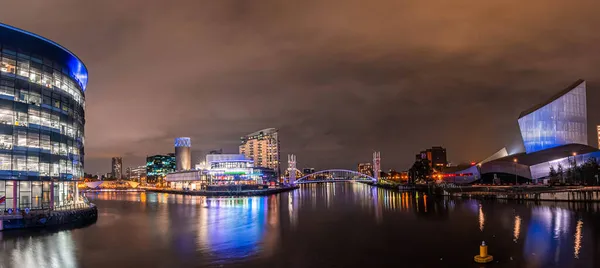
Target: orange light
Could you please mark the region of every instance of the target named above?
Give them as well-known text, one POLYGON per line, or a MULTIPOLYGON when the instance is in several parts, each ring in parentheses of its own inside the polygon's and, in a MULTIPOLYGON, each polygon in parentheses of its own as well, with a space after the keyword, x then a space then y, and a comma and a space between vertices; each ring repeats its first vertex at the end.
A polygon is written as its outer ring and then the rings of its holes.
POLYGON ((518 161, 516 157, 515 159, 514 157, 513 162, 517 163, 518 161))

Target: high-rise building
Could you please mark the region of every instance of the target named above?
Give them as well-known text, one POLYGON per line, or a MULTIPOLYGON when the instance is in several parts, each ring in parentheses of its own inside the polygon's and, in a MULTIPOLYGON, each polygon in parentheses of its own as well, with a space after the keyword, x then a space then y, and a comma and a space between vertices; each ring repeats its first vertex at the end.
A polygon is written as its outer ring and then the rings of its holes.
POLYGON ((122 179, 123 178, 122 169, 122 157, 113 157, 112 160, 112 165, 111 174, 112 178, 118 179, 122 179))
POLYGON ((280 175, 280 145, 278 137, 278 130, 274 128, 268 128, 247 135, 241 138, 241 144, 239 147, 239 153, 244 155, 248 158, 254 160, 254 165, 258 167, 266 167, 275 170, 280 175))
POLYGON ((526 152, 530 153, 563 145, 572 144, 580 144, 587 145, 587 117, 586 94, 586 82, 583 80, 579 80, 570 86, 556 94, 549 99, 521 113, 519 117, 518 122, 526 152))
POLYGON ((598 143, 598 147, 600 150, 600 125, 597 125, 597 129, 598 143))
POLYGON ((176 166, 176 170, 178 171, 191 170, 191 139, 188 137, 179 137, 181 138, 176 138, 174 143, 175 147, 176 166))
POLYGON ((418 154, 416 156, 416 161, 424 160, 428 160, 429 166, 433 168, 440 169, 444 167, 448 164, 447 159, 446 149, 440 146, 433 146, 432 148, 422 151, 418 154))
POLYGON ((374 175, 373 170, 373 163, 359 163, 358 166, 357 170, 358 172, 369 176, 373 176, 374 175))
POLYGON ((167 174, 176 171, 176 161, 175 154, 171 153, 166 155, 158 155, 148 156, 146 160, 146 164, 147 180, 148 183, 156 183, 160 178, 164 178, 167 174))
POLYGON ((11 208, 44 209, 62 205, 72 201, 78 196, 74 180, 82 178, 84 174, 84 155, 85 93, 88 75, 86 67, 77 56, 57 43, 32 33, 4 24, 0 25, 0 197, 7 198, 0 205, 0 211, 11 208))
POLYGON ((447 158, 446 149, 440 146, 435 146, 430 149, 427 149, 426 151, 432 167, 437 168, 442 168, 447 165, 447 158))
POLYGON ((136 167, 130 167, 128 168, 129 174, 128 179, 130 180, 134 180, 139 182, 141 178, 145 177, 146 175, 146 166, 140 166, 136 167))

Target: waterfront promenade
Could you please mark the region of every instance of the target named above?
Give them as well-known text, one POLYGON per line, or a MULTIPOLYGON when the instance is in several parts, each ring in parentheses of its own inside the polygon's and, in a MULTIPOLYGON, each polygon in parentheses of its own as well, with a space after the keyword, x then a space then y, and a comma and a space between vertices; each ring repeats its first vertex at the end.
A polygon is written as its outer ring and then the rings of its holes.
POLYGON ((270 195, 293 190, 298 188, 298 186, 283 186, 285 187, 270 188, 250 190, 181 190, 177 189, 155 188, 146 188, 147 191, 152 192, 163 193, 178 194, 200 196, 263 196, 270 195))
POLYGON ((371 185, 375 187, 403 191, 420 191, 435 195, 462 198, 485 199, 529 200, 534 201, 560 201, 583 202, 600 202, 600 186, 559 186, 537 185, 504 186, 500 185, 462 185, 444 184, 440 185, 434 184, 421 184, 411 185, 396 183, 376 183, 371 185))
POLYGON ((43 228, 67 226, 81 226, 93 223, 97 221, 98 213, 97 208, 94 204, 85 202, 67 205, 50 209, 25 211, 25 210, 16 211, 9 214, 3 212, 0 216, 0 231, 14 229, 39 228, 43 228))

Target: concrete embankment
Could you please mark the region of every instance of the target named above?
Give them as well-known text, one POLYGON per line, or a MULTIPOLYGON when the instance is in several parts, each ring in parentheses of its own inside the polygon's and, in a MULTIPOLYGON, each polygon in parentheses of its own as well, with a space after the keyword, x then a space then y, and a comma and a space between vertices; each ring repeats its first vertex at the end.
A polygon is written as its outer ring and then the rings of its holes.
POLYGON ((587 189, 583 187, 580 189, 549 189, 545 191, 535 190, 503 191, 496 191, 492 190, 486 191, 467 191, 463 192, 459 191, 448 191, 444 190, 440 191, 436 191, 436 194, 441 195, 455 197, 479 199, 496 199, 519 200, 544 201, 558 201, 581 202, 600 202, 600 190, 596 189, 587 189))
POLYGON ((8 215, 0 215, 0 231, 14 229, 37 228, 43 228, 69 226, 82 226, 91 224, 97 221, 98 214, 97 207, 93 204, 78 206, 79 207, 66 208, 63 210, 37 210, 26 213, 21 212, 20 214, 8 215))
POLYGON ((152 192, 163 193, 178 194, 200 196, 262 196, 280 193, 290 191, 298 188, 298 186, 289 186, 291 187, 270 188, 264 189, 235 191, 235 190, 222 191, 212 190, 208 191, 204 190, 196 191, 192 190, 188 191, 181 190, 165 189, 147 189, 147 191, 152 192))
POLYGON ((530 200, 531 201, 557 201, 580 202, 600 202, 600 187, 568 186, 483 186, 479 185, 469 186, 464 186, 442 187, 432 184, 428 185, 425 184, 412 186, 388 184, 370 184, 374 186, 387 189, 404 191, 411 190, 422 192, 433 195, 461 198, 482 199, 530 200))

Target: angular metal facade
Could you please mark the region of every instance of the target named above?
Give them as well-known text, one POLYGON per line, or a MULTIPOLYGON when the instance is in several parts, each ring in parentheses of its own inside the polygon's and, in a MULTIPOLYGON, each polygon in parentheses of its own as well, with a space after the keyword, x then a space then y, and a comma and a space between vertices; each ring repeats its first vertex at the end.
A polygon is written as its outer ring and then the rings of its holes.
POLYGON ((528 154, 534 152, 572 143, 588 145, 587 134, 586 83, 582 79, 576 83, 558 94, 546 102, 522 114, 518 120, 519 125, 525 149, 528 154))

